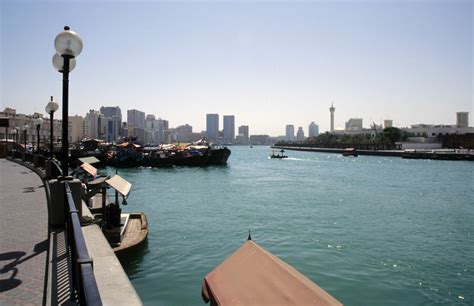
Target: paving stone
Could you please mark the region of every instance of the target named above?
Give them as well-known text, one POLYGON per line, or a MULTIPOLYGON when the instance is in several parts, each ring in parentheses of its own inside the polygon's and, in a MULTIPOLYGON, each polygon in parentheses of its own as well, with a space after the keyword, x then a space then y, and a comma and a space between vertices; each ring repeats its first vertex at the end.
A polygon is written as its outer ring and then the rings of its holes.
POLYGON ((43 183, 37 174, 26 168, 4 159, 0 159, 0 214, 2 218, 0 229, 0 305, 42 305, 44 292, 47 252, 48 224, 47 201, 43 183))

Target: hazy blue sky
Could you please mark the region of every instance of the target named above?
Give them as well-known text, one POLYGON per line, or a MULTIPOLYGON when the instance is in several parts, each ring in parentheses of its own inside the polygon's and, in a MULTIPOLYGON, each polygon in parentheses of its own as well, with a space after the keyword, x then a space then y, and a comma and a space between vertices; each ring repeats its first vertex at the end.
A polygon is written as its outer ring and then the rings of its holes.
POLYGON ((126 109, 135 108, 169 120, 172 127, 187 123, 197 131, 205 129, 205 113, 232 114, 236 115, 236 125, 249 124, 251 134, 283 135, 287 124, 302 125, 307 135, 307 126, 312 121, 318 123, 322 132, 329 128, 329 105, 334 101, 336 127, 342 127, 350 117, 363 117, 365 126, 390 117, 398 127, 419 123, 454 124, 456 111, 470 111, 470 126, 473 121, 473 1, 278 1, 205 2, 189 1, 17 1, 1 0, 1 95, 0 108, 10 106, 23 113, 43 112, 51 94, 61 102, 61 75, 52 68, 51 60, 54 52, 53 40, 66 24, 80 33, 84 42, 84 48, 70 77, 70 115, 84 115, 91 108, 119 105, 126 116, 126 109))

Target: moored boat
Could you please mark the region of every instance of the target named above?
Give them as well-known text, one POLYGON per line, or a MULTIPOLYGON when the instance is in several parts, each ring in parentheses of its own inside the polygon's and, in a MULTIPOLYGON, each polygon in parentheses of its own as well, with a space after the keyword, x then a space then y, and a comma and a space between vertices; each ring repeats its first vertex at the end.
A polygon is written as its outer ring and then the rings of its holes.
POLYGON ((123 224, 120 230, 121 242, 112 246, 113 251, 118 255, 122 255, 127 252, 135 250, 147 239, 148 233, 148 224, 146 216, 144 213, 121 213, 121 219, 123 220, 123 224))
POLYGON ((211 149, 210 156, 208 163, 210 165, 226 165, 228 159, 231 154, 231 150, 226 147, 221 147, 223 148, 215 148, 211 149))

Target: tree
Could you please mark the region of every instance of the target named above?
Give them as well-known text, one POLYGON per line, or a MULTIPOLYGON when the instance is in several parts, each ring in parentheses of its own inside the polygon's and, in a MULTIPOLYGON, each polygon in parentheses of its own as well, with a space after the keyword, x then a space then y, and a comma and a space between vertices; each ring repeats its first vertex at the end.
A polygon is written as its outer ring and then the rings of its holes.
POLYGON ((383 130, 383 136, 387 138, 390 142, 390 144, 394 145, 396 143, 394 142, 400 141, 402 135, 401 130, 395 127, 388 127, 383 130))

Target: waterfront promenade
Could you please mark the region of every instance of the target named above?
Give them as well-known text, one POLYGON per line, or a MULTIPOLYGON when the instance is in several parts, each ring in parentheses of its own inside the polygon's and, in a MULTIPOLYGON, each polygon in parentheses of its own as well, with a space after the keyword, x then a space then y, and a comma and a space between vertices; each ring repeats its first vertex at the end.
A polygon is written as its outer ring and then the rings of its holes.
POLYGON ((0 159, 0 215, 2 219, 0 229, 0 305, 11 305, 15 304, 28 305, 40 305, 44 303, 45 297, 48 244, 48 217, 46 193, 42 181, 38 175, 26 167, 4 159, 0 159))

